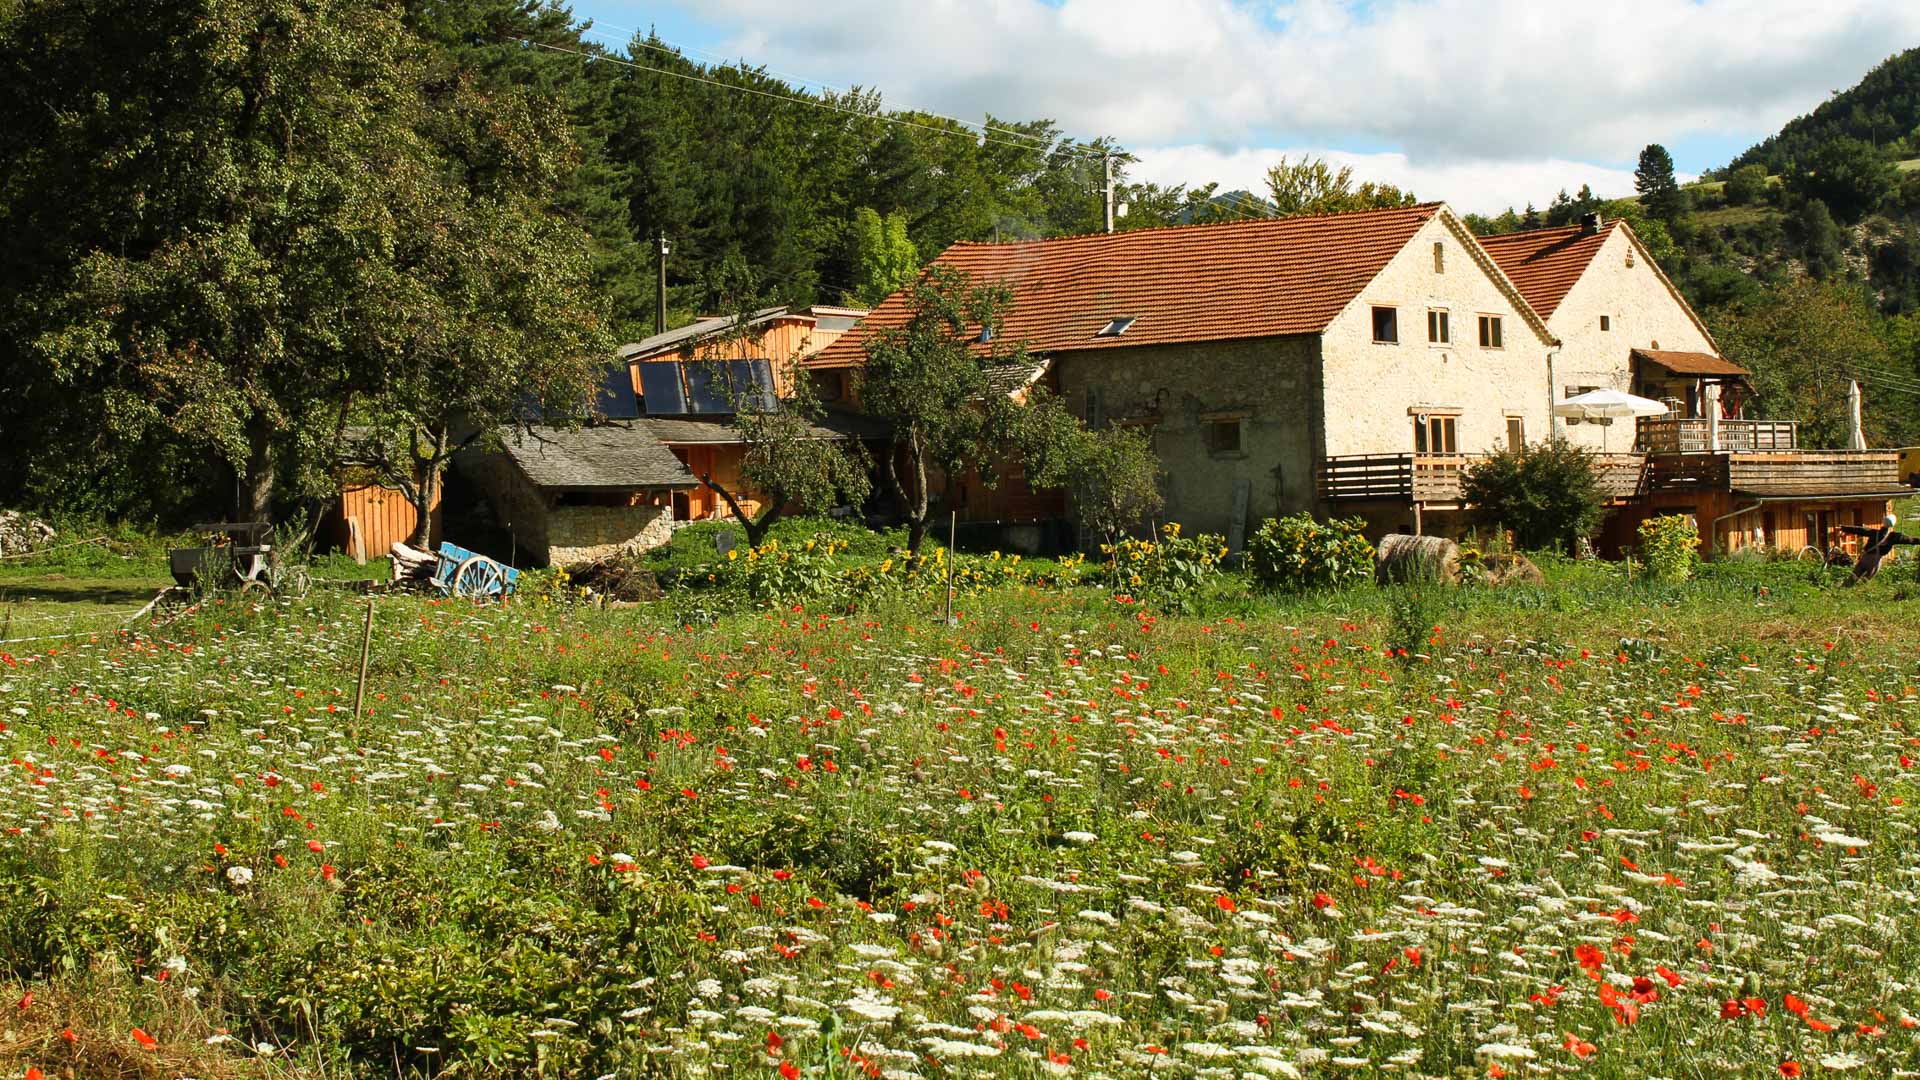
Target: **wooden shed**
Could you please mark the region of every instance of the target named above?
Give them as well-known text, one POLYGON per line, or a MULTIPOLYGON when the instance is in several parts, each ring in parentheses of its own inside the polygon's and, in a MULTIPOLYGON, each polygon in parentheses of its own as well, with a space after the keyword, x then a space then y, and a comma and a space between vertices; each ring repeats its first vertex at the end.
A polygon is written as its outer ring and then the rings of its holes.
MULTIPOLYGON (((407 542, 417 524, 418 516, 411 502, 397 490, 368 483, 344 487, 329 519, 327 531, 333 546, 361 561, 386 555, 394 542, 407 542)), ((429 547, 441 538, 440 493, 436 490, 430 510, 429 547)))

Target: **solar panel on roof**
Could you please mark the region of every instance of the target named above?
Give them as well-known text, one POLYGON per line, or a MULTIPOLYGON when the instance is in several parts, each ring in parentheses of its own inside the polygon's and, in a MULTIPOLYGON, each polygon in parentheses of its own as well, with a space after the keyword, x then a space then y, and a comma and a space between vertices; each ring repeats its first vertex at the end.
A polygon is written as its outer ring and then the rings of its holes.
POLYGON ((639 403, 634 392, 632 378, 625 364, 610 367, 604 374, 601 388, 595 399, 596 410, 602 415, 611 419, 631 419, 640 416, 639 403))
POLYGON ((687 391, 685 411, 692 414, 725 414, 733 411, 727 399, 724 386, 717 380, 725 378, 725 369, 719 365, 711 362, 694 362, 683 365, 687 391))
POLYGON ((677 361, 643 363, 639 365, 641 376, 641 391, 647 415, 679 415, 689 412, 681 375, 681 366, 677 361))
POLYGON ((775 402, 775 390, 770 361, 766 359, 732 360, 727 362, 727 375, 732 389, 735 408, 741 407, 763 409, 771 409, 775 402))

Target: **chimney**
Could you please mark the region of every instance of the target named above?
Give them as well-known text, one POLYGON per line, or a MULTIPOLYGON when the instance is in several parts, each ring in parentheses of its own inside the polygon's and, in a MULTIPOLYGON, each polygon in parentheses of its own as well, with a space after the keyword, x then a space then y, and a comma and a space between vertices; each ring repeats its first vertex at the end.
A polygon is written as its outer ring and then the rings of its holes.
POLYGON ((1581 216, 1579 221, 1582 235, 1592 236, 1599 234, 1603 221, 1602 216, 1598 211, 1585 213, 1581 216))

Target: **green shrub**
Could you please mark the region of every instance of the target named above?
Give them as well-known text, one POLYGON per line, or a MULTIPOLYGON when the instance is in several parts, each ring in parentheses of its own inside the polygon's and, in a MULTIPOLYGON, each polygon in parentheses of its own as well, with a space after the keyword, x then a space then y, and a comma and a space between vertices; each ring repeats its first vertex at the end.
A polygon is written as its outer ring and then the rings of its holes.
POLYGON ((1360 518, 1334 519, 1324 524, 1303 513, 1264 521, 1248 543, 1249 566, 1257 582, 1267 589, 1296 592, 1322 588, 1338 588, 1364 580, 1372 573, 1374 548, 1363 534, 1364 521, 1360 518))
POLYGON ((1684 581, 1691 575, 1700 542, 1697 527, 1692 518, 1686 515, 1671 514, 1652 517, 1642 522, 1638 529, 1642 556, 1652 577, 1658 580, 1671 582, 1684 581))
POLYGON ((1125 539, 1116 544, 1102 545, 1101 550, 1106 559, 1096 572, 1094 579, 1110 586, 1118 594, 1150 599, 1178 608, 1187 604, 1195 593, 1216 577, 1227 549, 1223 538, 1215 534, 1201 534, 1191 538, 1182 537, 1179 523, 1164 524, 1159 540, 1125 539))
POLYGON ((1463 499, 1474 507, 1474 516, 1479 522, 1512 529, 1518 545, 1525 551, 1561 547, 1592 533, 1601 519, 1604 502, 1594 454, 1561 438, 1499 451, 1472 468, 1463 481, 1463 499))

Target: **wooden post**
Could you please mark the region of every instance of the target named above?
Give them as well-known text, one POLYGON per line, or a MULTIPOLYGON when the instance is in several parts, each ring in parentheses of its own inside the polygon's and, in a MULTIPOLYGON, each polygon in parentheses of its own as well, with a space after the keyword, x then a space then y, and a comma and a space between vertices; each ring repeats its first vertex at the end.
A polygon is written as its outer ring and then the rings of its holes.
POLYGON ((954 573, 955 545, 957 534, 957 511, 950 511, 950 521, 949 544, 947 551, 947 583, 945 613, 945 618, 948 625, 952 625, 953 619, 954 573))
POLYGON ((370 656, 370 646, 373 629, 374 601, 370 598, 367 603, 354 708, 354 722, 356 731, 363 713, 364 699, 370 656))
POLYGON ((1422 504, 1417 500, 1415 500, 1413 506, 1415 521, 1414 529, 1415 535, 1424 535, 1423 528, 1423 515, 1422 504))

